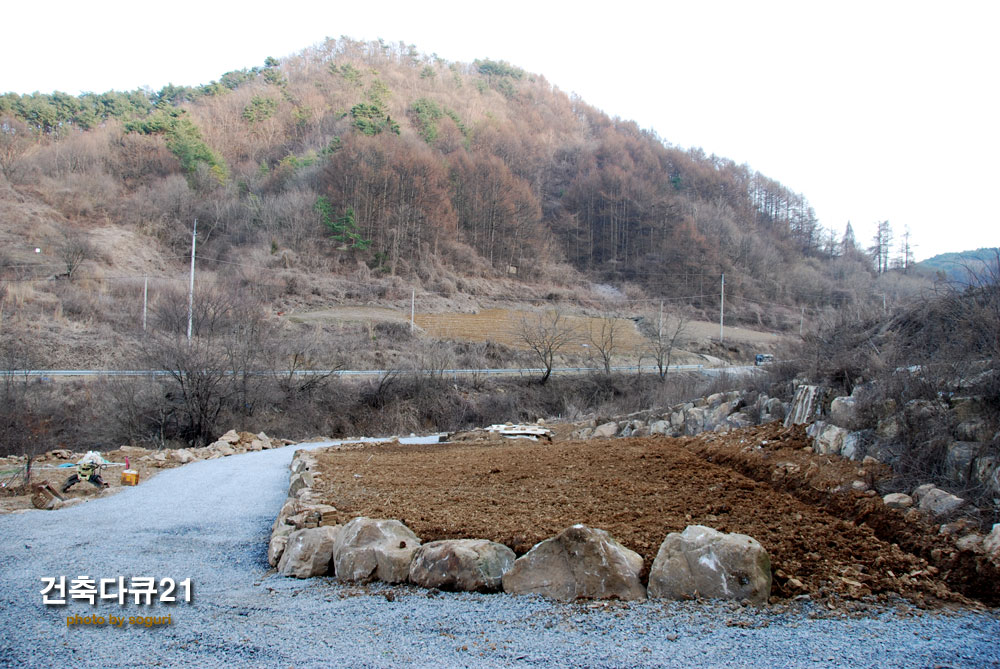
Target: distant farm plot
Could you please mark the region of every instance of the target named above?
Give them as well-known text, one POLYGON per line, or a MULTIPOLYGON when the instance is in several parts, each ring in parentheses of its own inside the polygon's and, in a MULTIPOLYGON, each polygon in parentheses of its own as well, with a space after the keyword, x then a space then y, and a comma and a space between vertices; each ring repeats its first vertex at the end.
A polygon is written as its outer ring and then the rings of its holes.
MULTIPOLYGON (((499 309, 489 309, 471 314, 456 313, 448 314, 416 314, 415 323, 430 336, 441 339, 456 339, 481 342, 490 341, 520 348, 525 347, 520 334, 524 322, 529 328, 541 312, 499 309)), ((592 340, 600 340, 602 328, 614 328, 614 345, 616 350, 627 353, 646 348, 650 341, 638 331, 633 320, 622 318, 597 318, 582 316, 563 315, 561 319, 572 332, 567 349, 579 351, 589 346, 592 340)))
MULTIPOLYGON (((481 342, 489 341, 521 349, 525 348, 520 334, 522 320, 530 324, 542 311, 535 311, 497 308, 480 310, 474 313, 447 312, 443 313, 415 313, 414 324, 433 339, 481 342)), ((638 351, 649 351, 651 341, 639 331, 634 319, 621 317, 608 318, 563 314, 561 318, 574 332, 562 353, 573 355, 585 355, 592 349, 594 341, 601 341, 602 328, 614 327, 614 349, 617 356, 636 359, 638 351)), ((323 310, 290 314, 288 319, 302 323, 329 322, 347 322, 366 323, 391 322, 404 323, 410 321, 410 314, 407 310, 369 306, 334 306, 323 310)), ((736 327, 726 326, 724 332, 726 342, 742 343, 757 347, 768 347, 778 343, 779 335, 736 327)), ((688 349, 691 344, 716 339, 719 333, 718 324, 704 321, 689 321, 678 349, 688 349)), ((690 362, 700 357, 679 351, 678 363, 690 362)))

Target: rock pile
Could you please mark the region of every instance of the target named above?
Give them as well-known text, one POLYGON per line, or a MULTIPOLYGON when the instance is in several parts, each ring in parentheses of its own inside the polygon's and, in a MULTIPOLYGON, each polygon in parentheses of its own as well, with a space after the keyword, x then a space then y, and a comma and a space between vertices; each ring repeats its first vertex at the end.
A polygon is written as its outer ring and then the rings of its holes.
POLYGON ((784 418, 786 406, 779 400, 760 393, 753 402, 748 404, 744 394, 736 390, 725 393, 717 393, 689 402, 677 404, 662 412, 642 418, 630 417, 617 421, 610 421, 599 424, 595 421, 579 426, 570 437, 574 439, 603 439, 621 437, 634 437, 658 434, 673 437, 690 436, 709 431, 722 432, 784 418))
POLYGON ((152 465, 185 464, 201 460, 209 460, 249 452, 281 447, 295 443, 287 440, 273 439, 262 432, 257 434, 230 430, 206 447, 196 448, 164 449, 151 451, 141 447, 123 446, 119 449, 126 454, 132 454, 138 462, 152 465))
POLYGON ((551 442, 553 437, 553 431, 543 426, 543 421, 539 420, 537 424, 515 424, 511 423, 497 424, 484 428, 476 428, 472 430, 449 434, 447 440, 453 442, 479 442, 484 441, 499 442, 505 439, 527 439, 535 441, 542 441, 551 442))

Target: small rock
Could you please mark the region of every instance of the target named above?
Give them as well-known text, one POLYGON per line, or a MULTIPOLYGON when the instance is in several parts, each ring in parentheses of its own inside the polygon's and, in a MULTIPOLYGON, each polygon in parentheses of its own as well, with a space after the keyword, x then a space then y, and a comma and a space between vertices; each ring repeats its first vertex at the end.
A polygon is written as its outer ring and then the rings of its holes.
POLYGON ((883 502, 887 507, 897 509, 907 509, 913 506, 913 498, 910 496, 903 493, 891 493, 883 496, 883 502))
POLYGON ((956 542, 956 548, 962 550, 975 551, 981 549, 984 541, 983 536, 977 533, 971 533, 960 538, 956 542))

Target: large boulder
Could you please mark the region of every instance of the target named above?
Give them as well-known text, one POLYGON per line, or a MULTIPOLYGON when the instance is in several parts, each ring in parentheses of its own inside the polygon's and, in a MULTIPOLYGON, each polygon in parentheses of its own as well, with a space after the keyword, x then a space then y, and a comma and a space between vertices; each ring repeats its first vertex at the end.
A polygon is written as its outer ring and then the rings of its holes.
POLYGON ((333 562, 337 578, 346 581, 365 581, 375 579, 392 584, 407 581, 413 555, 422 542, 411 530, 398 520, 358 518, 352 520, 344 526, 333 549, 333 562))
POLYGON ((945 460, 945 475, 949 481, 962 484, 968 484, 974 476, 973 463, 983 449, 983 445, 975 442, 958 441, 951 444, 947 450, 945 460))
POLYGON ((841 427, 849 429, 856 429, 860 428, 857 403, 856 398, 849 396, 841 396, 833 399, 830 406, 829 415, 830 421, 841 427))
POLYGON ((790 407, 785 418, 785 428, 793 425, 810 423, 815 419, 822 404, 821 400, 823 392, 821 386, 801 385, 797 387, 790 407))
POLYGON ((309 470, 304 470, 293 473, 290 477, 288 492, 288 497, 297 497, 299 492, 304 489, 313 487, 315 483, 314 474, 309 470))
POLYGON ((779 398, 768 398, 763 404, 763 410, 760 418, 763 420, 765 415, 772 420, 783 420, 785 416, 785 406, 779 398))
POLYGON ((735 533, 727 534, 705 526, 691 525, 681 533, 670 533, 661 545, 650 571, 648 593, 651 598, 686 599, 698 597, 742 600, 746 599, 755 604, 767 604, 771 585, 770 559, 767 553, 757 541, 749 536, 735 533))
POLYGON ((729 429, 735 429, 747 427, 753 424, 753 419, 744 412, 732 413, 727 417, 722 425, 729 429))
POLYGON ((590 437, 596 439, 601 438, 606 439, 615 437, 618 432, 618 423, 614 422, 607 422, 595 428, 590 437))
POLYGON ((975 482, 984 486, 994 495, 1000 494, 1000 459, 993 456, 984 456, 976 459, 973 472, 975 482))
POLYGON ((188 449, 182 448, 170 452, 169 457, 171 459, 182 464, 186 464, 198 460, 198 457, 188 449))
POLYGON ((844 434, 840 455, 845 458, 855 460, 861 459, 863 453, 867 450, 865 447, 868 442, 868 433, 864 431, 855 431, 844 434))
POLYGON ((658 420, 650 423, 649 430, 650 434, 659 434, 668 435, 672 433, 671 421, 667 420, 658 420))
POLYGON ((575 525, 537 544, 527 553, 515 561, 513 567, 502 576, 503 591, 513 594, 538 594, 562 601, 579 599, 645 600, 645 590, 638 578, 643 562, 640 555, 622 546, 605 531, 580 525, 575 525))
POLYGON ((514 552, 505 545, 482 539, 437 540, 420 546, 415 552, 409 570, 409 581, 424 587, 446 590, 492 592, 502 589, 502 577, 512 566, 516 558, 514 552))
POLYGON ((989 441, 992 434, 988 424, 980 415, 974 418, 960 422, 954 429, 955 434, 961 441, 980 442, 984 442, 989 441))
POLYGON ((982 543, 982 548, 991 561, 1000 566, 1000 523, 993 525, 991 532, 985 537, 982 543))
POLYGON ((278 564, 278 571, 284 575, 302 578, 325 575, 329 573, 333 548, 342 526, 325 526, 321 527, 298 530, 289 534, 278 564))
POLYGON ((846 429, 828 423, 815 438, 814 443, 814 450, 819 454, 834 454, 839 455, 843 449, 845 437, 849 434, 846 429))
POLYGON ((934 517, 939 517, 947 515, 959 509, 965 504, 965 500, 938 488, 933 487, 920 496, 919 505, 920 510, 934 517))
POLYGON ((240 441, 240 437, 236 430, 231 429, 220 437, 218 441, 222 441, 227 443, 231 445, 235 445, 240 441))
POLYGON ((710 431, 725 423, 726 419, 735 411, 738 402, 723 402, 708 410, 705 414, 704 425, 705 431, 710 431))
POLYGON ((684 415, 685 419, 684 426, 684 435, 697 435, 704 431, 706 420, 706 409, 697 407, 685 411, 684 415))
POLYGON ((268 562, 273 567, 277 567, 287 544, 289 535, 297 529, 290 525, 281 525, 272 532, 268 547, 268 562))

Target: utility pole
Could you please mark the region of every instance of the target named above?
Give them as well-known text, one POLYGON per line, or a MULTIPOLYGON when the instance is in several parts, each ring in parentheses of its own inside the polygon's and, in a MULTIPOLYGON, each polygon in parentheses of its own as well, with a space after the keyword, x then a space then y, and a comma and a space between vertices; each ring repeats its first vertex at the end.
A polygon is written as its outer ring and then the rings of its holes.
POLYGON ((187 337, 189 343, 192 336, 193 314, 193 300, 194 290, 195 268, 196 235, 197 225, 197 220, 195 217, 193 227, 191 253, 190 280, 189 295, 188 316, 187 337))
POLYGON ((411 289, 411 329, 411 334, 415 329, 415 289, 411 289))
POLYGON ((799 336, 801 337, 803 333, 804 315, 804 307, 801 307, 800 318, 799 336))
POLYGON ((658 338, 662 340, 663 330, 663 303, 661 299, 659 307, 658 334, 658 338))
POLYGON ((723 272, 721 280, 720 314, 720 343, 722 343, 724 339, 724 297, 725 293, 724 288, 724 274, 723 272))
POLYGON ((144 333, 146 331, 147 323, 147 316, 148 294, 148 274, 144 278, 143 305, 142 328, 144 333))

